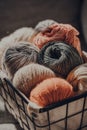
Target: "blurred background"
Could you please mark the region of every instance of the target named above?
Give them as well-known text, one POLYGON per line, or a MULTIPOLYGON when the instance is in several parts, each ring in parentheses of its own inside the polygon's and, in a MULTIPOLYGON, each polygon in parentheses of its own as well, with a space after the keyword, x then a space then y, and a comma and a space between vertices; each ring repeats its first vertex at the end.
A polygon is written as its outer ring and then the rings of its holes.
POLYGON ((80 33, 80 37, 82 46, 82 48, 85 48, 86 44, 85 43, 87 40, 87 35, 82 33, 86 33, 87 27, 86 22, 87 24, 86 12, 87 12, 86 8, 87 2, 86 0, 37 0, 39 1, 31 0, 0 0, 0 38, 6 36, 14 31, 19 28, 29 26, 35 27, 35 26, 39 21, 47 19, 53 19, 57 21, 57 22, 66 23, 67 23, 71 24, 78 29, 80 33))

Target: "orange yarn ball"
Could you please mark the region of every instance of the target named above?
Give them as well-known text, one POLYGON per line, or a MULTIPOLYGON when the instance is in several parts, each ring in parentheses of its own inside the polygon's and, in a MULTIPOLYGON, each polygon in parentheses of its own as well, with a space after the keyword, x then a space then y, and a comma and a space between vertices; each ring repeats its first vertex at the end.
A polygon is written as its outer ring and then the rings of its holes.
POLYGON ((54 78, 47 79, 43 81, 39 84, 31 91, 30 96, 30 100, 38 105, 43 107, 56 102, 60 101, 69 97, 72 96, 73 92, 73 88, 72 87, 67 81, 61 78, 56 78, 58 77, 54 78))

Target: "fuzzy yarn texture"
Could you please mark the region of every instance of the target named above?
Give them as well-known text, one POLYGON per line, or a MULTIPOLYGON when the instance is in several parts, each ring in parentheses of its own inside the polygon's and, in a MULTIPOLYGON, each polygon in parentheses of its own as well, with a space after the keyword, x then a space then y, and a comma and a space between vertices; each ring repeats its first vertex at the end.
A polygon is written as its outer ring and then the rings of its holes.
POLYGON ((2 61, 2 70, 7 73, 8 77, 11 79, 12 79, 16 71, 19 69, 23 66, 34 62, 36 63, 37 61, 37 57, 39 50, 38 48, 30 43, 26 42, 19 42, 21 43, 17 43, 19 44, 13 47, 8 48, 3 56, 2 61))
POLYGON ((34 29, 34 32, 30 39, 30 41, 33 43, 34 36, 35 38, 38 33, 43 31, 51 25, 56 24, 54 23, 58 23, 57 22, 51 19, 45 19, 47 20, 43 20, 39 22, 38 22, 34 29))
POLYGON ((68 43, 77 49, 80 55, 82 55, 80 41, 78 37, 79 33, 74 27, 68 24, 66 24, 56 23, 51 25, 45 29, 44 30, 44 31, 39 32, 33 39, 33 43, 40 48, 41 48, 46 44, 49 42, 54 41, 63 41, 68 43))
POLYGON ((5 80, 4 82, 4 78, 7 78, 7 76, 0 68, 0 93, 2 93, 1 89, 1 85, 6 85, 5 80))
POLYGON ((61 78, 55 78, 57 77, 53 78, 47 79, 43 81, 39 84, 31 91, 30 96, 29 98, 31 99, 29 100, 35 103, 40 106, 44 107, 53 103, 55 103, 59 101, 63 101, 61 100, 68 98, 73 95, 73 87, 65 80, 61 78))
POLYGON ((64 42, 51 42, 47 44, 40 50, 40 51, 38 55, 38 61, 40 64, 44 64, 46 66, 50 68, 59 76, 61 76, 65 78, 72 69, 77 66, 83 63, 83 61, 78 52, 75 48, 68 44, 64 42))
POLYGON ((0 69, 1 67, 1 60, 3 56, 3 54, 7 48, 8 49, 10 47, 14 46, 14 45, 19 43, 19 41, 29 41, 34 32, 34 29, 30 27, 22 27, 24 28, 20 28, 15 31, 9 35, 5 37, 0 40, 0 69))
POLYGON ((21 41, 25 41, 28 42, 33 34, 34 33, 34 29, 31 27, 24 27, 20 28, 14 31, 14 32, 7 36, 1 39, 1 42, 4 43, 8 44, 9 43, 13 43, 21 41))
POLYGON ((84 63, 87 63, 87 52, 86 51, 82 51, 82 57, 84 61, 84 63))
POLYGON ((38 23, 35 27, 35 31, 40 32, 42 32, 43 31, 51 25, 58 23, 57 22, 51 19, 47 19, 39 22, 38 23))
POLYGON ((30 92, 36 85, 37 84, 44 80, 45 79, 53 77, 55 77, 55 75, 53 71, 46 67, 38 64, 31 63, 31 64, 25 66, 19 69, 15 74, 13 80, 13 85, 17 88, 27 96, 29 96, 30 92))
POLYGON ((82 92, 87 91, 87 63, 80 65, 74 68, 68 75, 66 79, 73 87, 73 90, 77 92, 82 92))
POLYGON ((0 68, 0 79, 3 80, 5 78, 7 78, 7 76, 0 68))

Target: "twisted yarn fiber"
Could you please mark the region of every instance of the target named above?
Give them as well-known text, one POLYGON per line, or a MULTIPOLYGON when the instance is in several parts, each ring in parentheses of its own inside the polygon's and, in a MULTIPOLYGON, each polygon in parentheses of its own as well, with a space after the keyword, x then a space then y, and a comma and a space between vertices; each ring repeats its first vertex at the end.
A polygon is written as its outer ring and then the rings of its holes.
POLYGON ((67 81, 71 84, 72 84, 74 91, 80 92, 87 91, 87 63, 80 65, 76 67, 69 73, 67 77, 67 81))
POLYGON ((21 41, 17 46, 12 47, 6 50, 6 51, 3 57, 2 62, 2 69, 8 74, 9 78, 13 78, 14 75, 17 70, 23 66, 29 64, 33 62, 37 62, 37 57, 39 50, 37 47, 27 42, 22 43, 21 41))
POLYGON ((73 47, 68 44, 67 44, 63 42, 49 42, 51 43, 47 43, 40 51, 38 55, 38 61, 40 64, 44 64, 46 66, 50 68, 58 75, 63 76, 61 77, 66 77, 71 70, 78 65, 82 64, 83 63, 82 59, 79 54, 77 50, 73 47))
POLYGON ((53 71, 46 67, 38 64, 31 63, 31 64, 25 66, 19 69, 15 74, 13 80, 13 85, 16 87, 27 96, 29 96, 30 92, 32 89, 33 88, 39 83, 45 79, 53 77, 55 77, 55 75, 53 71))
POLYGON ((47 79, 43 81, 39 84, 31 91, 30 95, 29 99, 30 97, 30 100, 38 105, 43 107, 49 105, 53 103, 55 103, 62 100, 67 98, 73 95, 73 89, 71 85, 65 80, 64 79, 55 77, 56 78, 53 78, 47 79))

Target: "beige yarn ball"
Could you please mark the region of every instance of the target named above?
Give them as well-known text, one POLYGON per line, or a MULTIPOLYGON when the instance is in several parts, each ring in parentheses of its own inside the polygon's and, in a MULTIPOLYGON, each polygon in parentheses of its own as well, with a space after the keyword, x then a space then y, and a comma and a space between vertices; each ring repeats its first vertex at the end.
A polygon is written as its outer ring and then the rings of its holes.
POLYGON ((37 57, 39 50, 38 48, 30 43, 26 42, 21 42, 19 43, 18 44, 18 45, 11 47, 8 48, 4 54, 2 60, 2 69, 6 74, 7 72, 8 77, 11 79, 12 79, 16 71, 25 65, 29 64, 33 62, 37 63, 35 62, 37 62, 37 57))
POLYGON ((74 91, 78 92, 79 93, 86 91, 87 91, 87 63, 83 63, 85 64, 82 64, 74 68, 68 75, 66 79, 73 87, 74 91))
POLYGON ((19 41, 29 41, 31 37, 34 32, 34 29, 30 27, 25 27, 18 29, 9 35, 1 39, 0 44, 0 69, 1 67, 1 59, 3 55, 3 54, 7 48, 8 49, 10 47, 15 46, 13 45, 18 44, 19 41))
POLYGON ((29 97, 30 92, 36 85, 37 84, 44 80, 45 79, 53 77, 55 77, 55 76, 54 72, 50 69, 42 65, 32 63, 32 64, 27 65, 19 69, 15 74, 13 80, 13 85, 17 88, 27 96, 29 97))
POLYGON ((20 28, 14 31, 14 32, 7 36, 1 39, 1 42, 6 43, 8 44, 9 42, 13 43, 21 41, 29 41, 30 38, 34 32, 34 29, 31 27, 23 27, 21 28, 20 28))

